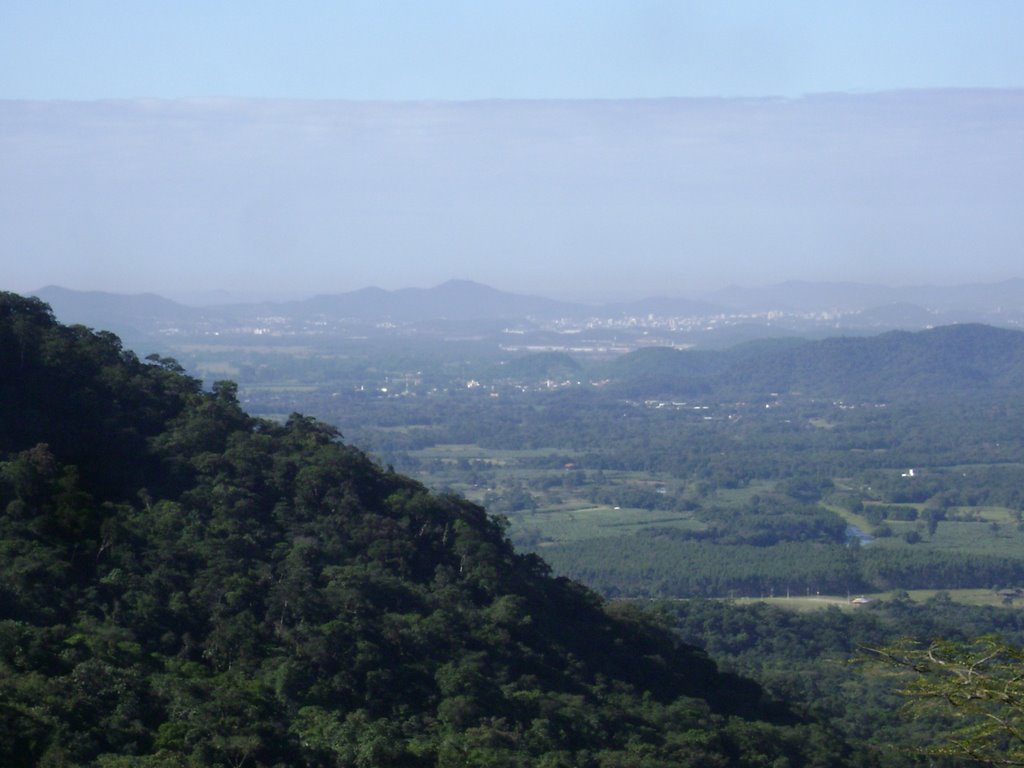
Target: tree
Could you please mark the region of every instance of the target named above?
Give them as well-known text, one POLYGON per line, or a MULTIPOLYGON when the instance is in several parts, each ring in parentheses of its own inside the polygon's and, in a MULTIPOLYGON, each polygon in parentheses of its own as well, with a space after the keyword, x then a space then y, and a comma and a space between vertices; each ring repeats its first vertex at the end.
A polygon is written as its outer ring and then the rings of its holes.
POLYGON ((914 717, 938 716, 949 720, 950 728, 939 735, 939 742, 927 750, 930 754, 967 759, 993 766, 1024 766, 1024 649, 1004 643, 993 637, 984 637, 965 642, 936 641, 926 647, 908 640, 892 647, 871 650, 874 656, 908 679, 899 692, 908 699, 906 709, 914 717))

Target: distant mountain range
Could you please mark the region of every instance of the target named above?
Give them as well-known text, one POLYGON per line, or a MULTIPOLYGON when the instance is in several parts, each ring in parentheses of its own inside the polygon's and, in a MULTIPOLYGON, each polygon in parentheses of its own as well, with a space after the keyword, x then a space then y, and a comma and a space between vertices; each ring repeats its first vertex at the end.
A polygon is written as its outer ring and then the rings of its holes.
POLYGON ((550 324, 556 322, 585 323, 592 319, 628 326, 630 321, 689 321, 690 332, 701 329, 701 321, 719 319, 715 329, 723 333, 721 318, 730 320, 730 342, 773 335, 827 335, 873 333, 891 329, 911 330, 954 323, 979 322, 1008 327, 1024 327, 1024 279, 987 284, 895 287, 849 283, 788 282, 759 288, 727 288, 702 299, 655 297, 635 301, 590 305, 506 292, 471 281, 453 280, 431 288, 412 288, 390 291, 372 287, 345 293, 320 295, 296 301, 189 306, 152 294, 127 295, 101 292, 84 292, 49 286, 34 293, 50 304, 60 321, 110 329, 130 340, 171 333, 190 335, 265 325, 270 317, 277 324, 402 324, 444 323, 450 326, 481 327, 496 323, 550 324))
POLYGON ((585 315, 587 308, 583 305, 558 301, 546 298, 509 293, 481 284, 464 280, 451 280, 429 289, 411 288, 389 291, 377 288, 368 288, 348 293, 318 296, 303 301, 291 302, 280 307, 300 314, 313 312, 340 319, 373 320, 387 319, 404 322, 421 322, 440 319, 462 321, 505 319, 510 320, 532 317, 552 318, 585 315))
POLYGON ((125 295, 102 292, 85 292, 50 286, 32 293, 49 303, 58 317, 65 321, 100 327, 120 328, 126 325, 139 330, 172 324, 241 322, 271 315, 303 320, 325 318, 363 322, 423 322, 435 320, 471 321, 475 320, 518 319, 535 316, 547 319, 565 316, 585 316, 594 309, 584 305, 510 293, 470 281, 452 280, 429 289, 409 288, 392 291, 371 287, 339 294, 322 294, 307 299, 277 302, 215 304, 195 307, 175 302, 154 294, 125 295))

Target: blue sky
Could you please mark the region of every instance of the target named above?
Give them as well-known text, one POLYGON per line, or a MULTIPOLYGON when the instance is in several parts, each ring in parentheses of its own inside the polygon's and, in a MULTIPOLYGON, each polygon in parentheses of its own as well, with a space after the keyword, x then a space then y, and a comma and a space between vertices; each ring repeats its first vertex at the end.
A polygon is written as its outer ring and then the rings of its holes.
POLYGON ((380 287, 430 286, 452 278, 473 279, 505 289, 586 300, 661 294, 694 296, 732 283, 761 284, 797 278, 926 285, 1019 277, 1024 227, 1024 1, 710 2, 262 2, 0 0, 0 288, 28 291, 47 285, 180 296, 220 288, 242 296, 297 295, 380 287))
POLYGON ((676 0, 560 0, 501 2, 482 0, 364 0, 353 2, 190 0, 2 0, 0 14, 0 97, 25 99, 174 98, 195 96, 338 99, 626 98, 718 96, 797 96, 808 93, 946 87, 1024 87, 1024 4, 1018 0, 676 0))

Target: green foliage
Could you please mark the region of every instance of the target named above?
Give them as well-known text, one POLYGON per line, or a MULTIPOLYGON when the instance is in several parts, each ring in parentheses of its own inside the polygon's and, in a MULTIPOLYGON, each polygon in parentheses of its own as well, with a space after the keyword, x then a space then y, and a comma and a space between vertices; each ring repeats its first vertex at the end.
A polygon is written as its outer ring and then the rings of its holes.
POLYGON ((949 722, 951 726, 940 731, 936 742, 926 749, 928 754, 968 759, 986 765, 1024 765, 1024 679, 1020 673, 1024 664, 1024 650, 990 636, 964 642, 936 641, 926 646, 909 641, 874 650, 873 654, 884 663, 895 669, 904 683, 900 693, 907 698, 906 708, 914 718, 939 717, 949 722))
POLYGON ((170 359, 138 360, 109 335, 57 325, 43 304, 0 294, 0 394, 12 405, 0 424, 0 764, 124 766, 633 765, 760 765, 782 757, 792 765, 843 765, 851 750, 816 723, 801 724, 751 681, 719 671, 709 658, 642 613, 608 609, 594 593, 571 581, 552 578, 540 558, 514 552, 501 522, 460 497, 430 494, 418 483, 381 467, 318 421, 295 415, 282 424, 249 417, 241 408, 234 385, 219 382, 207 393, 170 359))
MULTIPOLYGON (((1003 641, 1015 647, 1024 641, 1024 618, 1017 610, 959 605, 941 593, 925 602, 914 602, 905 594, 851 610, 829 608, 802 613, 763 603, 740 605, 725 601, 690 600, 667 604, 685 641, 703 645, 725 667, 756 678, 776 697, 784 698, 830 724, 852 741, 869 751, 880 765, 898 767, 909 765, 964 765, 963 761, 939 760, 927 751, 965 722, 936 706, 904 708, 905 698, 899 692, 908 686, 911 670, 905 666, 887 675, 886 664, 850 663, 865 656, 864 648, 891 648, 893 659, 902 658, 895 650, 918 652, 922 647, 902 641, 908 635, 926 639, 941 638, 935 646, 976 647, 971 639, 982 633, 998 632, 1003 641)), ((878 654, 868 654, 870 661, 884 661, 878 654)))

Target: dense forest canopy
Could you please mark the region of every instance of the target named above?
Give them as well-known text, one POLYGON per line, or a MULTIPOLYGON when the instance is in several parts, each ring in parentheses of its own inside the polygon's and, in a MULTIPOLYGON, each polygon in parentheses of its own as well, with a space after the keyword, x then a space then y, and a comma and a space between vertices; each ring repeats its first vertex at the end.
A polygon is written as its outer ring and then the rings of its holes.
POLYGON ((499 520, 460 497, 429 494, 422 485, 376 464, 324 423, 295 414, 282 423, 250 417, 239 406, 235 384, 220 381, 207 392, 171 358, 138 359, 111 334, 57 323, 41 301, 0 293, 0 756, 3 765, 222 766, 538 765, 555 766, 831 766, 872 762, 819 722, 802 720, 748 679, 727 673, 648 614, 606 603, 573 581, 553 578, 539 557, 515 553, 499 520))

